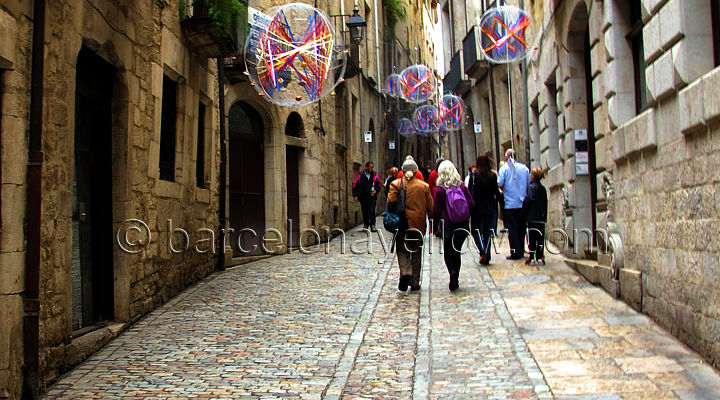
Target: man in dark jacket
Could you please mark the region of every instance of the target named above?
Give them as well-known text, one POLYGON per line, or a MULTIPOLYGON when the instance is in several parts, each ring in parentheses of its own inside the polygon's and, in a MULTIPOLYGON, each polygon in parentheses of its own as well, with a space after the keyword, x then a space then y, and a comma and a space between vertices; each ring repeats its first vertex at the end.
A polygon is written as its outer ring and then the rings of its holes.
POLYGON ((371 228, 372 232, 376 232, 375 223, 375 211, 377 198, 377 194, 381 187, 381 183, 377 173, 374 172, 374 163, 367 162, 364 170, 359 173, 354 180, 353 185, 353 196, 354 200, 360 202, 363 218, 364 228, 371 228))
POLYGON ((529 248, 530 252, 525 264, 530 264, 534 259, 538 262, 542 261, 543 265, 545 264, 544 251, 545 231, 545 227, 547 219, 547 208, 548 204, 546 188, 540 183, 544 172, 539 168, 535 168, 530 172, 531 182, 528 188, 527 193, 523 202, 523 209, 527 223, 528 230, 529 248))

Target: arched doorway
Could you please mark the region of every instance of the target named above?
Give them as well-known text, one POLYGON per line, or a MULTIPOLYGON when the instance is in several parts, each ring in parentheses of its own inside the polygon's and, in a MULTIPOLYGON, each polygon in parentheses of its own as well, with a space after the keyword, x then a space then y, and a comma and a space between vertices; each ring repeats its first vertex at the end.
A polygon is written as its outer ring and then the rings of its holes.
POLYGON ((260 114, 250 105, 242 101, 237 101, 230 107, 228 115, 229 143, 229 204, 230 226, 234 231, 231 236, 234 257, 240 256, 255 255, 263 253, 261 242, 265 229, 264 145, 264 125, 260 114))
MULTIPOLYGON (((594 108, 591 57, 591 47, 589 29, 589 17, 585 4, 581 3, 574 10, 568 32, 567 46, 569 53, 569 65, 576 65, 582 68, 573 69, 571 79, 567 82, 574 87, 566 89, 582 94, 571 106, 571 112, 579 118, 572 119, 584 124, 584 126, 569 126, 568 139, 574 143, 575 179, 573 184, 574 190, 574 196, 571 213, 573 220, 573 227, 578 233, 575 237, 577 248, 582 256, 582 251, 596 244, 595 230, 597 223, 597 203, 595 141, 594 108)), ((586 256, 594 257, 592 253, 587 253, 586 256)))

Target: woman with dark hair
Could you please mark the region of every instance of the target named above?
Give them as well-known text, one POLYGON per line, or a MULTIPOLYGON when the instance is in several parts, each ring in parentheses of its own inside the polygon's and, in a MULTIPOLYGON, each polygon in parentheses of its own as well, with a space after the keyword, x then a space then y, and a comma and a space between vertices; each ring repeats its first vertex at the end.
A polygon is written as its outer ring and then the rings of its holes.
POLYGON ((476 245, 479 250, 481 265, 489 265, 491 258, 491 242, 496 233, 495 230, 497 225, 498 211, 498 202, 500 194, 497 184, 497 176, 492 169, 490 159, 485 153, 478 156, 476 163, 476 170, 470 178, 470 185, 469 189, 475 202, 475 207, 471 215, 471 233, 476 245))

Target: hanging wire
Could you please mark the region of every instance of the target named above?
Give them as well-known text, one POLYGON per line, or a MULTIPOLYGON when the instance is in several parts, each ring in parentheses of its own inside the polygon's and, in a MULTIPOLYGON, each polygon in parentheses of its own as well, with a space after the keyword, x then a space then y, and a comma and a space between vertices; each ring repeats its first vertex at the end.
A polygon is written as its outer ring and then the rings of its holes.
POLYGON ((510 63, 506 64, 507 70, 508 95, 509 105, 509 110, 511 130, 511 148, 515 149, 514 148, 514 136, 515 134, 514 129, 513 108, 512 93, 511 86, 510 71, 509 64, 510 63))

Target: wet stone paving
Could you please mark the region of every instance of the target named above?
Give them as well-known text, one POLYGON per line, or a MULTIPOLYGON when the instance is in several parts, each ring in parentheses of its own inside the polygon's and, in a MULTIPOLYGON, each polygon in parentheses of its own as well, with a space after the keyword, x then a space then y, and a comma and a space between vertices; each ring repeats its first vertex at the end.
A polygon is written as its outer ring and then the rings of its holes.
MULTIPOLYGON (((352 254, 349 248, 366 249, 366 234, 356 229, 346 234, 345 253, 340 238, 310 254, 294 253, 268 258, 213 274, 154 311, 48 388, 46 398, 80 399, 185 398, 310 399, 572 399, 593 400, 640 399, 720 399, 720 376, 694 353, 646 317, 587 282, 557 256, 549 255, 547 266, 527 266, 521 262, 506 261, 503 253, 495 256, 490 267, 480 267, 474 246, 464 254, 458 292, 450 292, 439 239, 425 239, 421 290, 407 295, 397 292, 398 262, 386 256, 376 233, 371 254, 352 254)), ((507 253, 507 241, 499 245, 499 251, 507 253)))

